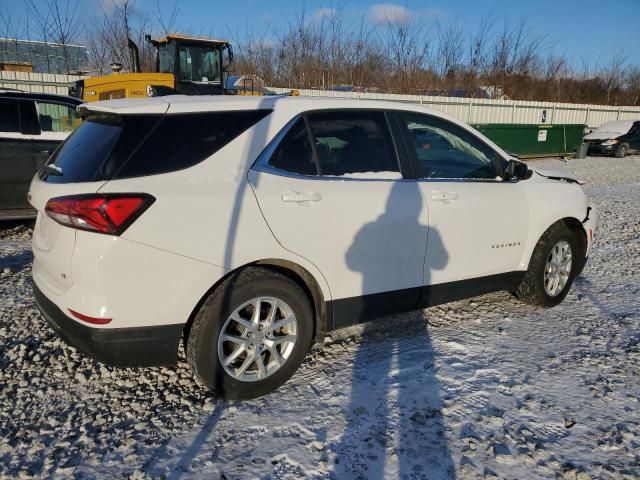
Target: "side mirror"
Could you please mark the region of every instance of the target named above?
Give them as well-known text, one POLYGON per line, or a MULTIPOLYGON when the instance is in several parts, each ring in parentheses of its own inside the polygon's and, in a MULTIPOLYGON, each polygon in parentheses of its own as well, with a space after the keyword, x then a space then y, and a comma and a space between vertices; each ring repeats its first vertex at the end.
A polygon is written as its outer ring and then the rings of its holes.
POLYGON ((520 180, 526 178, 528 168, 526 164, 518 160, 514 159, 510 159, 505 170, 505 180, 520 180))

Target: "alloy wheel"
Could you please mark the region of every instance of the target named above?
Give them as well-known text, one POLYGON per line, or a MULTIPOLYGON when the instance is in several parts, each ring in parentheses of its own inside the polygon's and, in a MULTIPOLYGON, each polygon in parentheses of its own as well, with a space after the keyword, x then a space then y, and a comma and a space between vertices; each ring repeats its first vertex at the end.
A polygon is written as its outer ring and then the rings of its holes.
POLYGON ((545 266, 544 275, 544 287, 546 292, 549 296, 554 297, 560 294, 566 285, 570 276, 572 264, 572 252, 570 244, 566 241, 562 240, 555 244, 550 252, 545 266))
POLYGON ((274 297, 257 297, 241 305, 228 317, 223 326, 218 341, 218 358, 226 372, 235 379, 245 382, 259 381, 271 376, 282 367, 293 352, 297 336, 297 320, 290 306, 282 300, 274 297))

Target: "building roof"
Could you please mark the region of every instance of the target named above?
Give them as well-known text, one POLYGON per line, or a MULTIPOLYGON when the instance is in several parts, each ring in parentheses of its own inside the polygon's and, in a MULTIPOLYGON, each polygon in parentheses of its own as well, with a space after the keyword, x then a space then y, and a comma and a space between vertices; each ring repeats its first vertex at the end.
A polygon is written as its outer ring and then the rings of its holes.
POLYGON ((13 62, 26 63, 32 65, 33 71, 37 73, 48 73, 65 74, 71 71, 84 69, 88 62, 88 55, 86 47, 79 45, 71 44, 63 45, 59 43, 27 40, 0 38, 0 62, 13 62))

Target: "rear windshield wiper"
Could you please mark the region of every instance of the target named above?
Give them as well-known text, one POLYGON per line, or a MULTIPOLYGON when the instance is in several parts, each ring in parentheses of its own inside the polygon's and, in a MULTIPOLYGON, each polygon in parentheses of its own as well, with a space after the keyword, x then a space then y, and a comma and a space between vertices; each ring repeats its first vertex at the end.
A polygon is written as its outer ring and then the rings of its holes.
POLYGON ((47 175, 56 176, 63 176, 63 172, 62 168, 59 167, 54 164, 47 164, 42 167, 39 171, 47 175))

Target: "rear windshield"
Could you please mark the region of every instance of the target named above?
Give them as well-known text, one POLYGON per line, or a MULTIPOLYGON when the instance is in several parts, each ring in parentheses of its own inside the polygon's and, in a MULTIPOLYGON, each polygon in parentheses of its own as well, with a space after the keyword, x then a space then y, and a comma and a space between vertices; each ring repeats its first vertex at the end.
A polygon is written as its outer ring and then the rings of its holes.
POLYGON ((269 109, 248 111, 217 112, 169 115, 90 115, 48 160, 61 170, 62 175, 41 174, 40 178, 50 183, 68 183, 100 181, 165 173, 190 167, 209 157, 270 113, 269 109))

